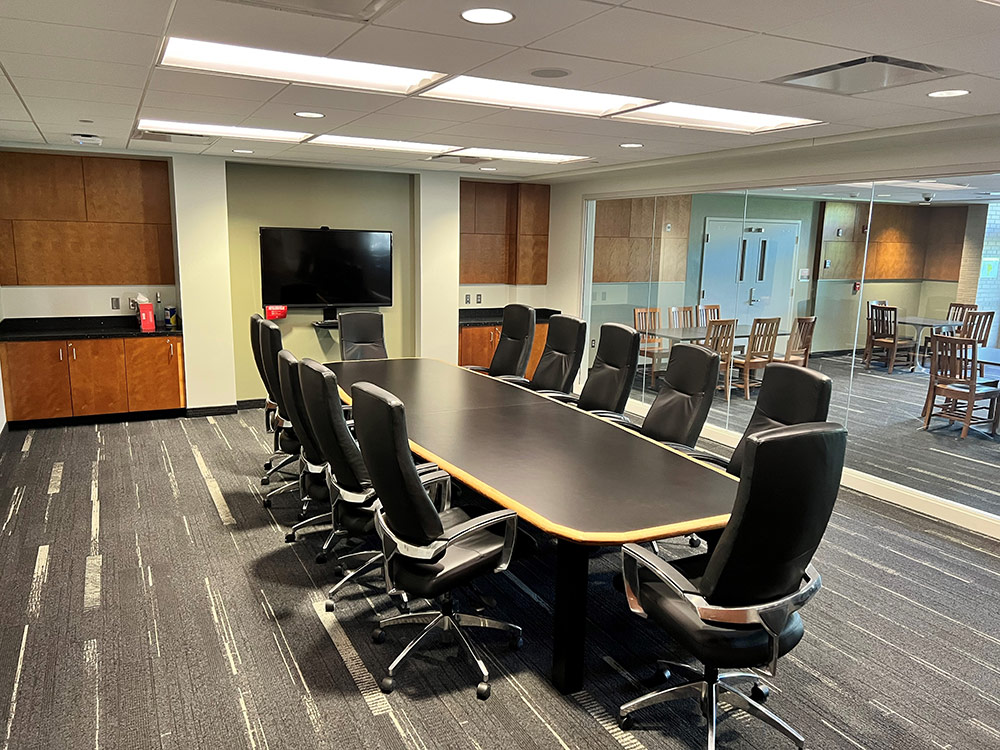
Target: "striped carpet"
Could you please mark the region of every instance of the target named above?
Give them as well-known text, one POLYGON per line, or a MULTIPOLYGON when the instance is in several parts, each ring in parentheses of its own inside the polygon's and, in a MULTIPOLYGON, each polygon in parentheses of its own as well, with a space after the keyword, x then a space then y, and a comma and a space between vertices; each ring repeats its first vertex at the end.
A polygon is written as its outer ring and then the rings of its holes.
MULTIPOLYGON (((0 625, 0 749, 276 748, 702 748, 705 728, 692 701, 639 713, 634 730, 621 733, 612 719, 618 705, 644 691, 654 658, 682 656, 657 628, 631 615, 611 583, 618 556, 610 549, 593 559, 587 687, 575 696, 559 696, 549 685, 554 549, 543 541, 537 556, 514 563, 509 574, 483 579, 482 592, 497 599, 496 614, 525 626, 525 647, 512 653, 503 638, 472 632, 495 676, 489 702, 476 701, 474 671, 453 646, 431 645, 400 673, 396 693, 381 695, 376 680, 413 630, 390 630, 385 645, 370 642, 371 621, 391 610, 387 598, 364 586, 349 587, 335 615, 323 611, 324 590, 337 579, 331 568, 312 561, 321 533, 289 546, 282 539, 297 510, 290 494, 266 511, 260 503, 257 469, 269 450, 259 413, 9 432, 0 443, 0 572, 5 586, 0 625)), ((844 492, 817 561, 825 588, 804 612, 807 634, 801 645, 782 662, 769 704, 805 734, 810 748, 1000 748, 1000 623, 997 613, 1000 545, 861 496, 844 492)), ((722 720, 720 747, 761 749, 791 746, 738 711, 722 720)), ((683 541, 662 545, 663 555, 685 554, 683 541)))

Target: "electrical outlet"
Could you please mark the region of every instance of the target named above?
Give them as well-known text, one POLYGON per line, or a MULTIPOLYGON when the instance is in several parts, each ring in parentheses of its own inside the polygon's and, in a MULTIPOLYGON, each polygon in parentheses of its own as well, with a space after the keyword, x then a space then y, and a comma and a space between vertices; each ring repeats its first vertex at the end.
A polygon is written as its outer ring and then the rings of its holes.
POLYGON ((591 348, 596 348, 597 343, 596 339, 592 339, 591 342, 591 348))
POLYGON ((481 304, 482 302, 482 295, 483 294, 480 293, 476 294, 476 304, 481 304))
POLYGON ((465 297, 465 304, 470 304, 471 302, 471 294, 466 294, 465 297))
POLYGON ((672 224, 668 223, 667 223, 664 228, 666 232, 671 232, 672 230, 672 224))
POLYGON ((139 310, 138 309, 138 305, 135 298, 129 298, 129 309, 135 311, 139 310))
POLYGON ((824 268, 829 269, 827 268, 831 268, 832 264, 832 260, 828 259, 824 259, 824 268))
POLYGON ((120 310, 121 305, 120 304, 120 297, 111 297, 111 310, 120 310))

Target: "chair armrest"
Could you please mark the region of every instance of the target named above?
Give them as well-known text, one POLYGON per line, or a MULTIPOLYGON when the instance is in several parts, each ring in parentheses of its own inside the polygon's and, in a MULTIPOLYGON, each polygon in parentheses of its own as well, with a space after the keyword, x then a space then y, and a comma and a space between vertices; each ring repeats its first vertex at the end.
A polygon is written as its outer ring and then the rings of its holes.
POLYGON ((650 572, 674 591, 679 598, 684 598, 689 594, 698 594, 697 588, 672 566, 652 552, 636 544, 627 544, 622 547, 622 569, 628 603, 631 610, 642 617, 647 617, 639 599, 639 575, 640 569, 650 572))
POLYGON ((535 392, 561 402, 575 404, 578 400, 578 395, 551 390, 541 390, 535 392))
POLYGON ((419 474, 421 483, 434 502, 439 512, 443 512, 451 507, 451 475, 436 467, 419 474))
POLYGON ((512 555, 516 533, 518 516, 515 511, 508 509, 502 509, 472 518, 448 530, 445 535, 439 538, 444 544, 445 549, 466 536, 503 523, 505 524, 504 537, 504 543, 500 562, 494 572, 501 572, 507 568, 512 555))
POLYGON ((684 451, 689 457, 714 464, 724 469, 728 469, 729 463, 729 459, 724 458, 708 452, 704 451, 693 450, 686 446, 675 444, 670 444, 671 446, 684 451))
POLYGON ((526 387, 531 383, 527 378, 523 377, 516 376, 510 375, 501 375, 496 378, 503 381, 512 383, 526 387))
POLYGON ((416 465, 417 472, 420 474, 423 474, 438 470, 439 468, 437 464, 431 463, 421 463, 416 465))
POLYGON ((628 417, 623 414, 616 412, 604 410, 595 410, 590 412, 591 414, 623 425, 629 425, 631 422, 628 417))
POLYGON ((490 368, 486 367, 473 365, 468 365, 463 368, 471 371, 481 373, 488 374, 490 368))

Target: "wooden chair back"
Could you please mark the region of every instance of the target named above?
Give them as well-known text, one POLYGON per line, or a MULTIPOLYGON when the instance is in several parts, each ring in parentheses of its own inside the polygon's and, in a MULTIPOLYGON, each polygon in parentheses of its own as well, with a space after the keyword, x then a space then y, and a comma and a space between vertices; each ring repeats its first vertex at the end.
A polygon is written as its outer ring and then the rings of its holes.
POLYGON ((781 317, 772 318, 755 318, 752 325, 746 353, 747 360, 760 358, 769 360, 773 359, 781 317))
POLYGON ((867 319, 871 321, 872 315, 872 308, 876 306, 888 306, 888 300, 871 300, 867 302, 867 319))
POLYGON ((695 312, 693 306, 685 306, 683 307, 668 307, 668 313, 669 327, 674 328, 695 327, 695 312))
POLYGON ((709 320, 703 346, 719 353, 721 363, 725 365, 731 358, 734 347, 735 332, 737 323, 736 319, 715 319, 709 320))
POLYGON ((953 302, 949 304, 948 312, 946 319, 950 321, 964 321, 967 312, 978 310, 978 305, 970 303, 959 303, 953 302))
POLYGON ((870 305, 871 335, 876 339, 883 339, 896 340, 898 333, 898 308, 893 306, 881 305, 870 305))
POLYGON ((696 307, 697 317, 697 326, 709 326, 709 321, 721 319, 721 306, 717 304, 711 305, 700 305, 696 307))
POLYGON ((647 308, 634 308, 634 327, 640 334, 640 345, 645 346, 655 344, 659 344, 660 340, 652 332, 662 327, 661 320, 661 309, 657 307, 651 307, 647 308))
POLYGON ((784 361, 803 360, 803 365, 807 365, 817 318, 814 316, 796 318, 785 353, 784 361))
POLYGON ((988 346, 988 342, 995 313, 992 311, 979 311, 975 309, 966 310, 962 319, 963 323, 962 327, 958 330, 957 335, 961 337, 973 339, 980 346, 988 346))
POLYGON ((946 385, 961 385, 967 387, 970 393, 974 393, 978 377, 977 346, 975 339, 966 337, 934 334, 931 338, 932 342, 931 355, 931 387, 946 385))

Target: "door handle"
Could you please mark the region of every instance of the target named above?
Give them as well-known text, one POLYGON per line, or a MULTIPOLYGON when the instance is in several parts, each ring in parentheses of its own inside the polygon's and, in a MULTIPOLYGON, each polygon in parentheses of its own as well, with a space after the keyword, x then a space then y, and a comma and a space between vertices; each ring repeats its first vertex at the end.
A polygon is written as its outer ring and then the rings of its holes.
POLYGON ((752 305, 760 301, 760 300, 754 297, 755 288, 750 287, 749 293, 748 304, 752 305))

